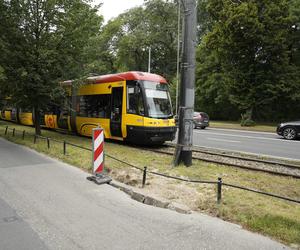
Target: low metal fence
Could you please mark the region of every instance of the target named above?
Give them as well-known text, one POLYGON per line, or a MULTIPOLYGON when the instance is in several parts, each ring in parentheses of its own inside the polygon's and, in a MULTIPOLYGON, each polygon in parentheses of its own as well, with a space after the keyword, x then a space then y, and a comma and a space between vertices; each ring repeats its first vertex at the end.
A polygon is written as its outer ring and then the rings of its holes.
MULTIPOLYGON (((268 196, 275 198, 300 204, 300 200, 290 198, 271 193, 266 192, 242 186, 240 186, 224 182, 220 176, 217 181, 197 180, 187 179, 179 177, 169 175, 153 171, 148 170, 146 166, 142 168, 135 165, 122 160, 115 157, 104 152, 105 156, 117 161, 130 167, 142 171, 142 187, 144 187, 146 183, 147 178, 147 174, 150 174, 180 181, 191 183, 207 184, 216 185, 217 191, 217 203, 220 204, 222 200, 222 191, 223 187, 228 187, 242 190, 268 196)), ((78 148, 83 150, 92 151, 92 149, 83 146, 68 142, 64 140, 59 140, 30 133, 25 131, 17 130, 14 128, 10 128, 6 125, 4 135, 9 135, 9 130, 14 138, 18 132, 22 136, 23 141, 26 135, 33 136, 33 143, 36 144, 39 139, 44 139, 47 144, 47 148, 50 149, 51 141, 56 141, 54 142, 62 143, 62 151, 65 156, 67 153, 67 145, 78 148)))

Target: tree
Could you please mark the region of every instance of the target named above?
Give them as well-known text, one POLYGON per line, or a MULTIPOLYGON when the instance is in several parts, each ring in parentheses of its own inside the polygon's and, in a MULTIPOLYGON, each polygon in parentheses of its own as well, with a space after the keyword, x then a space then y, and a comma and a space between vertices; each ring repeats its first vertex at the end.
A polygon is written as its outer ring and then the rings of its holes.
POLYGON ((88 51, 90 62, 87 66, 90 72, 98 73, 99 74, 116 73, 118 70, 116 63, 117 54, 118 48, 116 43, 122 35, 122 24, 121 19, 118 18, 113 21, 109 21, 101 30, 101 31, 97 36, 92 39, 89 47, 87 51, 88 51))
POLYGON ((218 119, 223 120, 230 119, 234 120, 239 118, 239 114, 237 108, 229 102, 229 94, 228 87, 230 79, 225 73, 217 53, 216 53, 209 48, 206 43, 205 37, 201 44, 198 48, 197 55, 197 68, 196 75, 197 79, 196 84, 196 95, 195 106, 196 110, 200 110, 204 111, 208 113, 212 119, 218 119))
POLYGON ((148 71, 148 49, 151 48, 152 59, 151 62, 151 72, 163 75, 169 79, 174 78, 176 71, 177 39, 177 4, 173 1, 151 0, 153 1, 145 1, 145 4, 141 7, 134 8, 120 15, 116 18, 108 23, 103 29, 98 39, 98 47, 99 55, 104 55, 105 62, 102 62, 102 66, 110 68, 112 72, 117 71, 125 71, 129 70, 148 71))
POLYGON ((9 0, 0 2, 0 29, 1 39, 5 45, 0 48, 2 56, 0 62, 6 73, 7 79, 1 88, 10 91, 5 94, 11 96, 14 103, 20 107, 24 106, 33 108, 35 117, 36 133, 40 135, 40 111, 46 108, 53 101, 57 102, 56 98, 61 96, 62 91, 58 84, 60 80, 77 78, 85 72, 85 67, 89 59, 86 54, 86 48, 90 42, 91 38, 99 33, 100 27, 103 19, 97 15, 97 8, 93 8, 83 1, 79 0, 63 0, 7 1, 9 0))
MULTIPOLYGON (((0 105, 1 105, 1 99, 2 101, 5 97, 4 92, 1 88, 1 87, 4 83, 6 79, 5 80, 5 75, 3 67, 0 66, 0 105)), ((1 106, 0 106, 0 110, 1 110, 1 106)))
POLYGON ((206 4, 206 8, 209 18, 210 30, 206 33, 199 46, 198 55, 204 56, 198 67, 198 72, 204 74, 206 73, 208 77, 204 78, 198 74, 198 89, 208 84, 212 90, 220 87, 224 90, 222 96, 228 95, 230 102, 238 108, 245 119, 251 120, 254 114, 257 118, 270 120, 280 116, 271 111, 276 107, 277 111, 282 109, 290 100, 299 101, 299 90, 299 66, 291 59, 291 55, 295 55, 299 44, 292 39, 299 31, 295 14, 291 10, 298 14, 295 8, 291 8, 292 1, 284 0, 266 1, 268 0, 246 1, 213 0, 206 4), (210 72, 204 70, 210 68, 210 72))

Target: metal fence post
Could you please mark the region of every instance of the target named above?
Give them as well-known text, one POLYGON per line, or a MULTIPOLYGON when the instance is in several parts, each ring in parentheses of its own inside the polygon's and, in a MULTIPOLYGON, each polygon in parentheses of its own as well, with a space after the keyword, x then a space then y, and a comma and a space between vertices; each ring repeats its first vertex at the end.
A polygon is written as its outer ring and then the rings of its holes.
POLYGON ((25 138, 25 131, 24 129, 22 136, 23 141, 25 138))
POLYGON ((48 137, 47 138, 47 146, 49 150, 50 148, 50 141, 48 137))
POLYGON ((12 136, 14 137, 15 135, 15 128, 13 128, 12 136))
POLYGON ((37 137, 35 133, 34 138, 34 145, 36 143, 37 137))
POLYGON ((143 172, 143 176, 142 185, 143 189, 146 183, 146 176, 147 172, 147 168, 145 165, 143 172))
POLYGON ((217 203, 220 204, 222 199, 222 178, 220 177, 218 178, 217 191, 217 203))
POLYGON ((5 132, 5 136, 6 134, 7 136, 8 126, 6 126, 5 132))
POLYGON ((66 155, 66 141, 64 141, 63 144, 63 154, 66 155))

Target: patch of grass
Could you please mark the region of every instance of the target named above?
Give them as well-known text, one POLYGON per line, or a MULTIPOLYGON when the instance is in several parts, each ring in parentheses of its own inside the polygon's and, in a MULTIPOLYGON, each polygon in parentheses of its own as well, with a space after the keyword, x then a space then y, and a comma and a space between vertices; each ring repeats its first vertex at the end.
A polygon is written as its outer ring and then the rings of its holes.
MULTIPOLYGON (((279 200, 266 196, 262 196, 252 193, 244 192, 241 190, 231 190, 229 189, 224 192, 224 200, 222 205, 218 209, 219 216, 225 219, 242 225, 248 229, 269 236, 282 242, 300 246, 300 209, 299 205, 279 200)), ((287 197, 288 193, 285 194, 287 197)))
POLYGON ((277 124, 271 124, 273 123, 266 124, 262 124, 258 123, 253 126, 241 126, 240 122, 228 121, 210 121, 210 127, 215 128, 237 129, 242 130, 252 131, 269 132, 276 132, 276 128, 277 124))
MULTIPOLYGON (((143 190, 168 199, 177 202, 186 204, 194 210, 204 212, 241 225, 250 230, 264 234, 284 243, 300 246, 300 205, 253 193, 223 186, 223 194, 222 204, 218 205, 216 201, 216 185, 188 183, 155 176, 148 174, 146 186, 143 190)), ((181 166, 174 168, 172 164, 172 157, 144 150, 124 144, 110 141, 105 141, 105 148, 106 156, 105 160, 106 166, 109 170, 112 177, 129 185, 140 187, 143 173, 109 157, 109 155, 130 163, 141 168, 147 166, 149 170, 184 178, 216 181, 220 175, 224 182, 256 189, 300 200, 300 181, 296 179, 255 172, 194 160, 192 167, 181 166)), ((63 147, 62 143, 51 141, 51 149, 47 148, 46 140, 38 139, 36 144, 33 144, 33 137, 34 129, 16 124, 0 121, 0 135, 11 141, 27 146, 33 149, 88 171, 91 171, 91 152, 67 145, 67 156, 63 155, 63 147), (3 136, 6 124, 21 131, 26 130, 25 140, 22 140, 21 133, 17 132, 14 138, 10 129, 9 135, 3 136)), ((47 130, 43 130, 43 136, 66 141, 86 147, 91 148, 91 138, 62 134, 47 130)))
POLYGON ((295 242, 300 244, 300 239, 299 235, 300 229, 300 222, 294 220, 283 216, 277 215, 264 214, 255 216, 248 215, 246 218, 246 223, 248 227, 258 232, 261 232, 272 236, 275 238, 283 240, 281 241, 288 239, 289 242, 295 242))

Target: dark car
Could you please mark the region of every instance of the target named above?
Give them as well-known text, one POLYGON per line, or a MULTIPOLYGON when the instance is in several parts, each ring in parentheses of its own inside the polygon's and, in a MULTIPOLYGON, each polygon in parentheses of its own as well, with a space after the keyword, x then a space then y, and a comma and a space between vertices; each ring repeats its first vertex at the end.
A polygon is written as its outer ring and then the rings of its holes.
POLYGON ((209 116, 204 112, 194 112, 193 119, 194 124, 194 128, 199 128, 204 129, 209 126, 209 116))
POLYGON ((292 122, 287 122, 279 124, 277 128, 277 134, 283 136, 285 139, 290 140, 296 139, 296 138, 300 136, 300 121, 296 121, 292 122))

